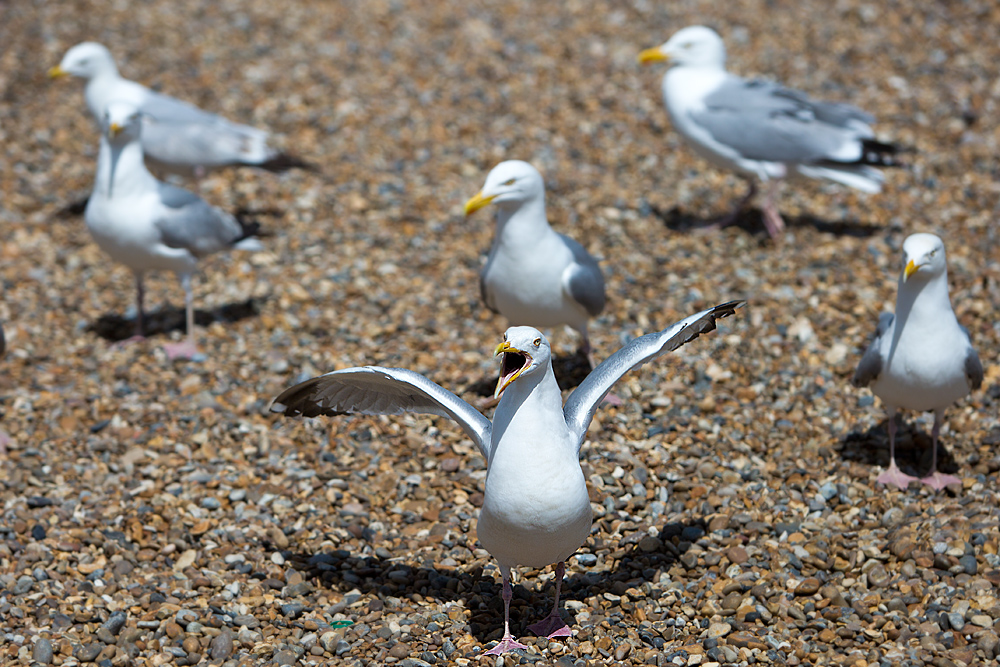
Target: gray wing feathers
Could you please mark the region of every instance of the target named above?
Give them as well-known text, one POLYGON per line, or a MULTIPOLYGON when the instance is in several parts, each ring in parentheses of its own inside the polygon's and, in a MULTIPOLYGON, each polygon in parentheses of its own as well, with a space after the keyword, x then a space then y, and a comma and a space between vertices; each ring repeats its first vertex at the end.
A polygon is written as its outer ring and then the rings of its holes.
POLYGON ((148 90, 141 110, 150 117, 150 121, 143 123, 142 143, 146 152, 157 161, 167 163, 187 164, 215 167, 242 162, 261 163, 278 153, 267 146, 268 133, 253 127, 232 122, 220 116, 205 111, 185 102, 148 90))
POLYGON ((596 317, 604 310, 606 299, 604 279, 597 260, 590 255, 582 245, 567 236, 560 234, 561 238, 573 254, 574 262, 566 270, 563 275, 563 282, 566 290, 575 301, 583 306, 591 316, 596 317))
POLYGON ((569 428, 576 438, 580 447, 597 407, 615 383, 629 371, 661 355, 669 352, 716 328, 715 321, 731 315, 746 302, 731 301, 693 315, 660 332, 646 335, 634 340, 608 358, 595 369, 588 376, 568 398, 564 406, 564 417, 569 428))
MULTIPOLYGON (((966 355, 965 362, 965 371, 969 384, 971 390, 978 390, 982 385, 984 378, 984 370, 978 355, 974 348, 973 349, 970 342, 966 355)), ((963 327, 967 337, 968 339, 968 331, 963 327)))
POLYGON ((762 81, 746 81, 734 76, 704 99, 706 108, 691 113, 692 118, 718 141, 734 149, 744 158, 767 161, 808 163, 828 159, 842 160, 845 147, 857 143, 858 158, 861 152, 860 139, 873 136, 867 124, 872 118, 859 109, 845 104, 812 101, 803 93, 762 81))
POLYGON ((165 184, 159 183, 159 197, 164 207, 163 214, 154 222, 160 232, 163 243, 170 247, 183 248, 199 257, 230 248, 242 236, 242 228, 234 217, 214 207, 188 191, 165 184))
POLYGON ((393 415, 408 412, 431 414, 448 417, 456 421, 475 443, 485 458, 489 456, 491 424, 480 412, 454 394, 419 374, 406 369, 375 367, 364 367, 335 371, 311 379, 285 390, 272 402, 271 411, 293 416, 315 417, 320 415, 365 414, 371 415, 380 414, 393 415))
POLYGON ((883 361, 881 351, 882 338, 890 328, 894 320, 894 315, 890 313, 881 313, 875 337, 866 350, 856 369, 851 381, 855 387, 867 387, 878 377, 882 370, 883 361))

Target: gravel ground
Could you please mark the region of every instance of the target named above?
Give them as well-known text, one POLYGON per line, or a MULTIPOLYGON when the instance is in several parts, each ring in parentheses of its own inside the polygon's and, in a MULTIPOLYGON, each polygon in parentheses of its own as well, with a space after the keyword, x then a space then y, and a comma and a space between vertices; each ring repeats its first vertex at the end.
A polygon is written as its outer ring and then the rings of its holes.
MULTIPOLYGON (((591 327, 597 357, 714 302, 747 297, 752 304, 714 333, 626 378, 615 390, 624 404, 599 411, 582 454, 597 517, 592 537, 570 561, 565 614, 575 633, 564 642, 523 637, 551 603, 553 570, 520 572, 512 610, 514 630, 530 647, 495 664, 713 664, 979 665, 996 659, 1000 624, 998 532, 1000 273, 996 240, 1000 5, 988 0, 947 3, 789 2, 404 2, 26 2, 0 3, 0 312, 8 347, 0 371, 0 426, 9 436, 0 477, 0 652, 3 664, 219 664, 467 665, 502 634, 499 572, 474 539, 485 466, 453 423, 423 416, 284 421, 265 412, 271 398, 292 382, 325 370, 369 363, 413 367, 471 400, 496 371, 490 352, 507 324, 479 305, 478 272, 493 231, 488 214, 464 219, 460 209, 498 160, 531 160, 547 177, 550 219, 603 259, 610 307, 591 327), (182 289, 169 274, 147 281, 147 302, 159 315, 147 342, 115 348, 133 299, 131 274, 103 257, 81 222, 59 211, 90 190, 98 141, 77 81, 48 82, 43 75, 70 46, 89 38, 109 44, 126 76, 278 134, 281 145, 322 167, 322 174, 225 171, 201 181, 201 194, 220 206, 250 210, 273 232, 266 252, 211 259, 195 283, 206 363, 167 363, 160 345, 181 337, 182 289), (784 243, 768 242, 756 209, 719 234, 693 233, 690 226, 724 212, 745 186, 695 157, 671 130, 659 97, 660 68, 639 68, 635 54, 693 22, 715 25, 728 43, 732 71, 774 77, 819 97, 849 100, 877 115, 879 136, 914 148, 879 196, 813 182, 786 185, 780 202, 790 226, 784 243), (987 366, 984 388, 948 411, 943 468, 965 481, 943 493, 878 489, 873 481, 888 459, 884 412, 847 382, 881 310, 892 307, 902 239, 914 231, 936 231, 946 239, 954 304, 987 366)), ((898 452, 904 471, 928 469, 930 416, 908 414, 898 452)), ((578 342, 569 331, 554 331, 554 348, 566 356, 578 342)))

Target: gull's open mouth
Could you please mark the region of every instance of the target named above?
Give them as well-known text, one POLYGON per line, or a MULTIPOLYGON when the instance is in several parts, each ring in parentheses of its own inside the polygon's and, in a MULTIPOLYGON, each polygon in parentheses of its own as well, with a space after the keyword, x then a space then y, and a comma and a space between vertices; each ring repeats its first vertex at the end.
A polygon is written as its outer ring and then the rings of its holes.
POLYGON ((523 371, 527 369, 531 362, 531 357, 525 353, 515 349, 505 343, 500 346, 498 351, 502 353, 500 371, 500 375, 495 393, 495 398, 499 398, 503 392, 523 371))

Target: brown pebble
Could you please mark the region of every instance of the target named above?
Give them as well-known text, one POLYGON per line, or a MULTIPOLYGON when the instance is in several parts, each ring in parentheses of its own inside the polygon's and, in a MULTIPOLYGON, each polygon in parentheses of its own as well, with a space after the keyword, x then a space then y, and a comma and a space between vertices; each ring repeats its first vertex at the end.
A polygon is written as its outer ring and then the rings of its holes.
POLYGON ((801 581, 796 587, 794 591, 795 595, 803 596, 816 594, 820 587, 820 581, 812 576, 801 581))
POLYGON ((409 656, 411 652, 410 646, 404 643, 398 643, 389 650, 389 656, 399 659, 402 659, 409 656))
POLYGON ((289 540, 282 530, 275 526, 269 526, 266 531, 267 538, 271 541, 274 546, 282 550, 287 549, 289 545, 289 540))
POLYGON ((739 565, 746 563, 749 559, 748 553, 744 547, 740 546, 730 547, 726 552, 726 555, 730 562, 739 565))
POLYGON ((163 627, 165 634, 172 639, 176 638, 182 633, 182 629, 180 625, 173 621, 168 621, 163 627))
POLYGON ((198 639, 192 636, 187 636, 183 641, 182 646, 186 652, 190 654, 198 652, 201 648, 198 639))

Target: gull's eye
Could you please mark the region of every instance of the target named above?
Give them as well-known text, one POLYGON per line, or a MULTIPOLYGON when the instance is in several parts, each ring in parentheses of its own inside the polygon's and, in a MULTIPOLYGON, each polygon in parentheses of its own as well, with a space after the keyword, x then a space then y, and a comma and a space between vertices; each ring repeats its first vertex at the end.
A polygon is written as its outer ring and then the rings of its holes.
POLYGON ((507 335, 508 334, 504 333, 503 338, 504 341, 507 341, 507 335))
POLYGON ((541 338, 537 338, 533 341, 533 345, 536 347, 540 346, 541 342, 541 338))
POLYGON ((688 43, 685 43, 681 46, 685 49, 689 49, 693 47, 695 43, 691 42, 686 42, 688 43))
POLYGON ((510 186, 516 183, 517 178, 511 178, 501 184, 505 186, 510 186))

